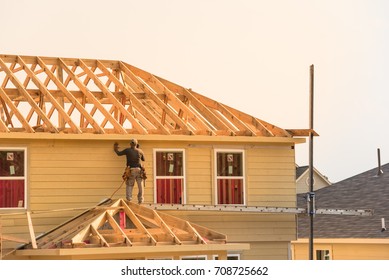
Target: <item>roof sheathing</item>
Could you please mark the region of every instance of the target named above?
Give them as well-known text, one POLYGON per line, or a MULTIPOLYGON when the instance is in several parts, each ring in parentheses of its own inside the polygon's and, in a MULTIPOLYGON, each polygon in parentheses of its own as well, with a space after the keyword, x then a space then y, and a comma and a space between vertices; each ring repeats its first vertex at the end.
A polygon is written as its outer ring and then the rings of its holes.
POLYGON ((129 134, 148 135, 182 135, 284 137, 291 138, 294 133, 275 126, 251 116, 145 71, 120 61, 68 58, 56 58, 32 56, 0 55, 0 132, 6 134, 14 132, 31 133, 41 132, 59 134, 104 134, 125 135, 129 134))

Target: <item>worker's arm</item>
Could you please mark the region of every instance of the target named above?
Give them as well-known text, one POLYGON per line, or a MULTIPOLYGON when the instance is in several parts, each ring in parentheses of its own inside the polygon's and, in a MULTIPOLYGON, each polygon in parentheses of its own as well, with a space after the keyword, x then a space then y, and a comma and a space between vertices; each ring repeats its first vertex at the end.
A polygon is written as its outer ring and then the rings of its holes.
POLYGON ((116 142, 115 141, 113 148, 115 153, 119 156, 125 155, 125 150, 121 151, 119 151, 119 144, 116 142))

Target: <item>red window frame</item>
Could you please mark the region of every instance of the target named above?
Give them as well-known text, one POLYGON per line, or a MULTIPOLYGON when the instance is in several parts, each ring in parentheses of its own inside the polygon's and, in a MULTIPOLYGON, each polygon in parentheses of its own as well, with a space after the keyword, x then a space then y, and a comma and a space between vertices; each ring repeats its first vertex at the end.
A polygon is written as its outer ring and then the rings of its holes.
POLYGON ((154 152, 154 175, 155 195, 154 200, 156 203, 169 204, 185 204, 185 154, 183 149, 156 149, 154 152))
POLYGON ((26 208, 26 197, 27 189, 26 191, 27 178, 26 174, 27 174, 27 148, 7 147, 0 147, 0 209, 15 209, 26 208))

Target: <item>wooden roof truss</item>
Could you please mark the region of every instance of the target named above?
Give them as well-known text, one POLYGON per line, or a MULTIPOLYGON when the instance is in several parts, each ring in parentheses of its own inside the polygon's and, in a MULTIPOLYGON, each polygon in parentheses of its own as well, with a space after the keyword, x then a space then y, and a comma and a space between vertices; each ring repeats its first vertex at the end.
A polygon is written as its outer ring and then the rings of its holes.
POLYGON ((85 133, 144 134, 173 134, 190 135, 273 136, 290 137, 294 135, 293 130, 284 130, 178 85, 123 62, 103 60, 41 57, 8 55, 0 55, 0 133, 23 132, 31 133, 40 132, 81 134, 85 133))
MULTIPOLYGON (((36 243, 36 249, 80 248, 115 247, 151 246, 176 245, 226 244, 226 236, 222 234, 189 222, 152 209, 119 199, 109 205, 94 208, 88 211, 76 218, 37 238, 36 243)), ((27 249, 33 245, 29 244, 24 248, 27 249)))

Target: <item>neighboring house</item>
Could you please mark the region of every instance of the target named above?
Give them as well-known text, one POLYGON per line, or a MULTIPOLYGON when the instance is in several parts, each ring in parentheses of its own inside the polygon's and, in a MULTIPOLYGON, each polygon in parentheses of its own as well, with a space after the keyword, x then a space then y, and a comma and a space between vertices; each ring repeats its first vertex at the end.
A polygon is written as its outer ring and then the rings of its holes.
MULTIPOLYGON (((377 167, 319 190, 315 193, 316 199, 316 208, 345 209, 370 209, 374 211, 373 216, 320 215, 315 215, 313 224, 314 258, 319 259, 344 260, 353 260, 360 259, 364 260, 385 259, 389 259, 389 231, 382 229, 382 219, 389 222, 389 163, 381 167, 383 173, 379 175, 377 167)), ((298 217, 298 240, 292 242, 293 259, 299 260, 308 259, 308 252, 309 232, 310 226, 309 221, 309 217, 302 215, 298 217)), ((306 206, 304 195, 299 195, 298 200, 298 204, 301 208, 306 206)))
MULTIPOLYGON (((183 204, 224 205, 231 209, 235 206, 263 206, 296 207, 295 156, 295 144, 304 143, 308 130, 285 130, 123 62, 106 60, 0 55, 0 165, 0 200, 1 234, 14 237, 12 240, 33 239, 31 232, 47 237, 51 230, 79 215, 80 211, 93 207, 106 198, 119 199, 125 197, 125 188, 118 189, 126 160, 113 152, 113 143, 117 141, 121 148, 127 147, 131 138, 137 138, 146 156, 145 168, 148 176, 145 189, 145 204, 183 204), (27 223, 30 213, 32 224, 27 223)), ((174 211, 169 214, 227 236, 227 243, 243 244, 233 249, 221 246, 234 258, 249 259, 290 259, 290 241, 296 239, 296 215, 286 213, 245 213, 225 211, 213 212, 196 211, 174 211)), ((102 218, 88 224, 89 230, 84 239, 73 236, 70 241, 55 237, 56 243, 77 246, 100 239, 100 245, 110 245, 105 236, 113 233, 121 240, 121 245, 134 243, 130 234, 122 233, 115 224, 124 222, 117 212, 106 212, 110 233, 98 227, 106 221, 102 218)), ((156 225, 151 217, 139 217, 141 224, 128 210, 142 235, 157 238, 159 229, 144 231, 142 224, 156 225)), ((13 242, 4 242, 3 249, 17 248, 13 242)), ((8 256, 16 258, 22 254, 20 249, 8 256)), ((129 255, 133 246, 120 246, 129 255)), ((178 237, 174 244, 181 244, 178 237)), ((78 258, 70 253, 69 258, 78 258)), ((102 253, 97 258, 107 257, 102 253)), ((212 252, 204 252, 209 257, 212 252)), ((147 248, 153 252, 156 248, 147 248)))
MULTIPOLYGON (((300 194, 309 192, 309 166, 300 166, 296 165, 296 180, 297 194, 300 194)), ((332 184, 328 179, 327 177, 323 175, 315 168, 313 168, 314 170, 314 183, 313 187, 314 191, 316 191, 324 187, 328 186, 332 184)))

